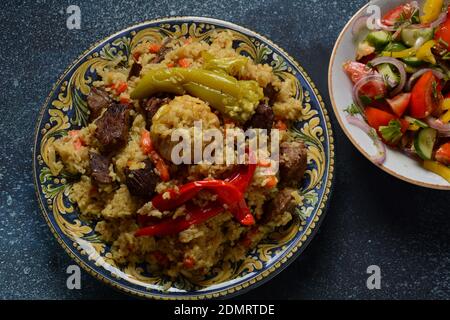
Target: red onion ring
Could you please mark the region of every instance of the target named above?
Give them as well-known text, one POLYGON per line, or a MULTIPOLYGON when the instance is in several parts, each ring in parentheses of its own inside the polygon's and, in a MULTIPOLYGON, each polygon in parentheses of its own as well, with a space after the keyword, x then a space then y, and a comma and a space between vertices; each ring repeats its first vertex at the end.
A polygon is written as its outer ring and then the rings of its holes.
POLYGON ((418 156, 416 152, 411 148, 402 148, 402 151, 409 157, 413 159, 417 160, 418 156))
POLYGON ((431 29, 432 28, 435 28, 439 26, 446 21, 447 17, 447 11, 446 11, 442 13, 441 13, 437 19, 438 20, 436 20, 430 24, 431 29))
POLYGON ((379 57, 381 58, 376 58, 369 62, 372 66, 376 66, 378 65, 387 63, 392 65, 398 69, 400 75, 400 79, 399 83, 392 92, 390 95, 395 96, 402 91, 405 86, 407 78, 407 76, 405 68, 403 64, 403 63, 396 59, 391 57, 379 57))
POLYGON ((425 122, 432 128, 436 129, 439 133, 440 136, 445 137, 450 137, 450 124, 446 124, 441 121, 441 120, 430 116, 425 119, 425 122))
POLYGON ((353 125, 359 128, 368 134, 369 133, 371 128, 366 122, 359 118, 355 116, 347 115, 346 120, 347 118, 348 123, 353 125))
POLYGON ((406 91, 411 91, 413 83, 417 80, 420 76, 429 71, 432 71, 435 76, 439 79, 442 79, 446 76, 441 72, 433 69, 427 68, 426 68, 418 71, 412 75, 406 85, 406 91))
POLYGON ((360 110, 363 115, 364 115, 364 106, 360 98, 359 93, 362 87, 371 81, 377 81, 381 83, 385 86, 385 83, 383 77, 378 74, 373 74, 365 77, 361 79, 354 85, 352 93, 353 100, 356 105, 360 110))
POLYGON ((381 21, 377 21, 377 25, 379 28, 379 29, 390 32, 394 32, 398 29, 394 28, 396 27, 384 25, 381 21))
POLYGON ((359 118, 354 116, 348 115, 346 118, 349 124, 351 124, 359 128, 369 135, 377 149, 377 153, 375 156, 371 156, 372 161, 378 165, 382 165, 386 159, 386 148, 384 144, 378 137, 373 128, 372 128, 365 122, 359 118))

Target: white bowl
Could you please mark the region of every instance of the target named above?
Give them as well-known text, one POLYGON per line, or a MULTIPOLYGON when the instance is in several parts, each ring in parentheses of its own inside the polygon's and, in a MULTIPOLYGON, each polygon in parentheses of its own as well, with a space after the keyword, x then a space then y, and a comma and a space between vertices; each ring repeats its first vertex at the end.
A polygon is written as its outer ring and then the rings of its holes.
POLYGON ((445 190, 450 190, 450 183, 438 175, 423 169, 420 162, 409 157, 400 151, 387 147, 387 157, 384 164, 378 165, 373 162, 371 157, 376 153, 376 149, 371 139, 360 129, 348 123, 346 119, 346 114, 344 110, 353 103, 352 96, 352 83, 344 72, 342 67, 343 63, 349 60, 354 60, 356 49, 356 43, 352 33, 352 28, 354 21, 367 13, 367 9, 370 4, 375 4, 380 6, 382 14, 399 5, 406 2, 406 0, 392 0, 390 1, 373 1, 365 6, 354 15, 344 28, 339 37, 335 45, 330 62, 328 79, 329 85, 329 92, 334 112, 342 129, 353 144, 363 155, 373 163, 388 173, 398 178, 413 184, 429 188, 445 190))

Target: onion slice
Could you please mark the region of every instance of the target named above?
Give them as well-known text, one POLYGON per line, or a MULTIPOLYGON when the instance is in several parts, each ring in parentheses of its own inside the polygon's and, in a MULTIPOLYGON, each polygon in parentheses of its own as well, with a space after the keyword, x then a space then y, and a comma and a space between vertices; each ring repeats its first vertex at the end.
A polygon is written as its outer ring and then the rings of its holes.
POLYGON ((431 29, 432 28, 435 28, 439 26, 446 21, 447 17, 447 9, 445 12, 441 13, 437 19, 438 20, 436 20, 430 24, 431 29))
POLYGON ((425 122, 432 128, 436 129, 439 133, 440 136, 445 137, 450 137, 450 124, 448 123, 446 124, 441 121, 441 120, 430 116, 425 119, 425 122))
POLYGON ((357 82, 353 88, 352 94, 353 100, 354 102, 361 112, 362 115, 364 115, 364 106, 361 100, 359 93, 362 87, 368 83, 372 81, 374 81, 378 82, 384 86, 385 88, 385 83, 383 78, 381 75, 377 74, 373 74, 365 77, 361 79, 357 82))
POLYGON ((359 118, 354 116, 348 115, 346 118, 349 124, 351 124, 359 128, 364 132, 371 138, 374 144, 377 149, 377 155, 371 156, 371 160, 378 165, 382 165, 386 160, 386 148, 384 144, 378 137, 374 129, 369 126, 366 122, 359 118))
POLYGON ((414 9, 419 10, 419 5, 418 1, 411 1, 410 5, 414 8, 414 9))
POLYGON ((435 76, 439 79, 443 79, 445 76, 443 73, 437 70, 429 68, 425 68, 418 71, 412 75, 406 85, 406 91, 411 91, 414 83, 417 79, 425 73, 429 71, 432 71, 435 76))
POLYGON ((405 86, 407 78, 407 76, 405 68, 403 63, 396 59, 391 57, 378 57, 380 58, 376 58, 369 62, 372 66, 376 66, 382 64, 386 64, 384 63, 390 64, 397 68, 398 71, 400 75, 400 80, 398 85, 394 89, 391 94, 391 96, 395 96, 402 91, 405 86))
POLYGON ((359 128, 368 134, 369 133, 371 128, 366 122, 359 118, 355 116, 348 115, 346 118, 349 124, 351 124, 359 128))
POLYGON ((392 26, 389 26, 385 25, 379 20, 377 20, 377 24, 378 28, 379 29, 390 32, 394 32, 398 29, 392 26))

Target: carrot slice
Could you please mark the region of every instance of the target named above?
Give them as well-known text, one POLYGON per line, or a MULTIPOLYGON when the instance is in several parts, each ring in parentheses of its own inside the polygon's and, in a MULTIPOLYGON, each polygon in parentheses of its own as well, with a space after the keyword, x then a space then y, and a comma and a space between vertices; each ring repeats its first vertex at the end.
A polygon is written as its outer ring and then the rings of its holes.
POLYGON ((162 46, 160 44, 152 43, 149 48, 149 52, 152 53, 158 53, 160 50, 162 46))
POLYGON ((191 62, 186 58, 183 58, 178 60, 178 65, 179 63, 180 67, 184 68, 188 68, 190 66, 191 62))
POLYGON ((287 130, 287 126, 285 122, 281 120, 278 120, 275 125, 275 128, 279 130, 283 131, 287 130))

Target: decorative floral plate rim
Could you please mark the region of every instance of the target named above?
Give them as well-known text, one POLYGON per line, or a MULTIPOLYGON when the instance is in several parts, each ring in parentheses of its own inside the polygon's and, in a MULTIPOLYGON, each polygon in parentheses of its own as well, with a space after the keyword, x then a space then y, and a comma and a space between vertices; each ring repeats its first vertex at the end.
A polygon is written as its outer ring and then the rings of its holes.
MULTIPOLYGON (((330 200, 334 169, 334 142, 332 126, 322 98, 311 79, 299 64, 288 54, 282 49, 260 34, 235 24, 217 19, 204 17, 186 16, 182 17, 169 17, 145 21, 119 31, 97 42, 79 56, 62 74, 56 82, 41 108, 36 124, 33 149, 33 171, 35 188, 40 209, 51 231, 59 243, 72 259, 91 275, 105 283, 125 293, 144 298, 165 299, 204 299, 230 297, 243 293, 260 285, 274 277, 298 257, 303 251, 315 235, 323 219, 330 200), (288 62, 293 68, 285 73, 299 73, 299 84, 302 80, 306 88, 300 87, 301 95, 305 90, 310 102, 316 104, 317 109, 311 110, 312 115, 310 119, 319 121, 316 125, 320 132, 317 142, 321 148, 318 152, 323 152, 323 168, 318 185, 322 195, 316 199, 310 212, 310 220, 306 222, 297 230, 292 230, 295 234, 288 250, 285 245, 279 249, 282 254, 277 253, 271 266, 262 265, 261 270, 249 272, 238 279, 232 278, 225 283, 232 282, 225 287, 222 283, 206 286, 204 290, 193 291, 167 292, 147 287, 139 288, 114 274, 121 271, 106 263, 114 271, 104 268, 104 264, 96 265, 101 261, 105 262, 100 255, 93 262, 92 253, 86 254, 78 244, 60 232, 51 214, 62 215, 59 211, 55 213, 45 201, 45 195, 42 190, 41 172, 37 169, 42 166, 42 157, 38 148, 42 141, 42 122, 51 105, 53 97, 57 96, 58 90, 65 91, 61 87, 65 79, 73 71, 77 70, 79 64, 97 49, 107 44, 120 35, 137 30, 142 30, 160 25, 177 23, 182 24, 202 24, 230 30, 260 42, 278 55, 284 62, 288 62)), ((62 191, 61 197, 66 196, 62 191)))

